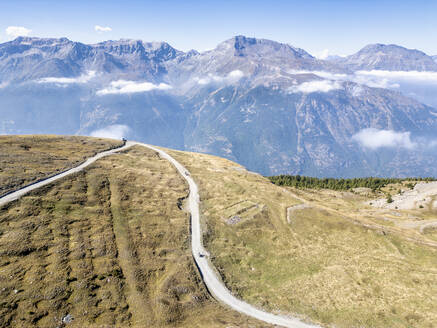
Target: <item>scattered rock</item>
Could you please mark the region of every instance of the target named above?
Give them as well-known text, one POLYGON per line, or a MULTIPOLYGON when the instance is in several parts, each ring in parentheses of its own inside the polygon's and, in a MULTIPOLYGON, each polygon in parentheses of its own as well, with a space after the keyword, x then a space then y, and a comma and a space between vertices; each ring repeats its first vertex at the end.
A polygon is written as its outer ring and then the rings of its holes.
POLYGON ((369 204, 371 202, 373 207, 386 208, 395 209, 396 207, 401 210, 406 209, 412 209, 423 208, 429 204, 432 206, 433 197, 437 195, 437 181, 435 182, 427 182, 429 183, 422 182, 416 184, 413 190, 404 191, 401 195, 399 194, 393 195, 393 203, 387 203, 386 198, 377 199, 366 203, 369 204))
POLYGON ((70 314, 68 314, 62 318, 62 322, 67 324, 72 322, 74 319, 74 317, 70 314))
POLYGON ((234 225, 240 222, 241 221, 241 217, 237 215, 235 215, 231 217, 225 222, 229 225, 234 225))

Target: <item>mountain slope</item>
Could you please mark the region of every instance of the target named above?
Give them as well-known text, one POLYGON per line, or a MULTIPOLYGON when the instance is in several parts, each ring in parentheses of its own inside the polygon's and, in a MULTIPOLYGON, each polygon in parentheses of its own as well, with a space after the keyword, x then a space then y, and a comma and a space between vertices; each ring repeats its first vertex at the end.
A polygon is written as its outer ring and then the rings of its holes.
MULTIPOLYGON (((237 36, 219 44, 215 49, 194 55, 175 65, 171 62, 167 63, 170 81, 174 84, 178 85, 183 82, 182 90, 185 94, 190 87, 197 91, 199 86, 210 84, 220 85, 224 83, 236 83, 240 81, 251 86, 274 82, 282 82, 289 84, 294 80, 290 77, 295 71, 308 70, 340 72, 342 68, 330 62, 318 60, 302 49, 296 48, 290 45, 264 39, 249 38, 244 36, 237 36)), ((189 96, 192 93, 188 91, 189 96)))
MULTIPOLYGON (((276 188, 266 179, 228 160, 214 156, 176 151, 166 151, 188 169, 199 186, 202 211, 207 229, 205 236, 205 246, 211 254, 211 260, 220 273, 228 288, 243 299, 264 309, 284 313, 295 313, 325 327, 426 327, 437 321, 437 311, 434 305, 434 295, 437 290, 436 231, 430 229, 428 233, 421 233, 417 225, 435 222, 435 210, 426 208, 411 211, 373 209, 368 203, 372 198, 384 196, 383 192, 373 193, 370 189, 351 192, 337 192, 314 189, 286 189, 276 188)), ((407 190, 408 186, 389 185, 383 191, 395 193, 400 189, 407 190)))
MULTIPOLYGON (((188 190, 184 180, 170 163, 152 150, 136 146, 99 160, 83 171, 52 183, 0 208, 0 274, 1 326, 52 327, 64 326, 183 327, 267 327, 264 323, 249 319, 224 307, 209 296, 197 273, 189 247, 189 218, 183 209, 188 190)), ((436 292, 436 235, 434 230, 421 228, 436 223, 433 207, 406 211, 394 209, 389 212, 368 206, 369 198, 409 189, 408 185, 389 185, 379 192, 364 188, 352 192, 283 188, 231 161, 214 156, 164 149, 187 168, 199 187, 204 233, 203 237, 208 257, 216 267, 224 283, 238 297, 267 311, 296 316, 325 327, 430 327, 437 317, 433 296, 436 292)), ((51 156, 50 138, 45 137, 38 146, 51 156)), ((25 169, 32 167, 16 158, 14 165, 25 169)), ((14 141, 23 137, 7 136, 2 138, 14 141)), ((52 137, 55 143, 63 137, 52 137)), ((46 165, 42 156, 39 164, 46 165)))
POLYGON ((19 37, 14 40, 0 45, 0 72, 3 82, 19 82, 49 77, 78 77, 88 71, 96 71, 102 74, 111 74, 111 78, 138 79, 147 79, 154 81, 161 78, 166 72, 163 62, 173 59, 183 54, 164 42, 145 43, 138 40, 107 41, 94 45, 86 45, 79 42, 74 42, 65 38, 57 39, 45 39, 26 37, 19 37))
MULTIPOLYGON (((108 326, 139 327, 220 327, 227 325, 258 327, 267 326, 223 307, 211 298, 203 285, 193 262, 189 245, 189 217, 181 208, 181 202, 187 196, 188 188, 173 166, 154 152, 143 147, 135 147, 97 161, 83 171, 50 184, 0 208, 0 243, 1 247, 0 268, 0 299, 3 305, 0 311, 0 326, 50 327, 69 326, 75 327, 108 326)), ((39 148, 48 155, 56 156, 50 143, 69 142, 69 138, 47 137, 41 140, 39 148)), ((24 169, 34 169, 33 165, 22 161, 9 163, 24 169)), ((42 170, 46 159, 38 158, 42 170)), ((2 137, 15 143, 15 136, 2 137)), ((82 138, 91 143, 94 138, 82 138)), ((9 153, 14 154, 16 148, 11 148, 9 153)))
MULTIPOLYGON (((107 41, 94 45, 86 45, 65 39, 20 38, 0 45, 0 133, 108 134, 115 129, 130 138, 172 148, 203 151, 233 159, 263 174, 295 173, 320 176, 419 175, 437 175, 436 147, 429 147, 437 137, 437 111, 397 92, 355 83, 346 81, 357 69, 410 70, 435 70, 437 64, 422 52, 391 45, 369 45, 356 54, 339 60, 327 61, 317 59, 301 49, 269 40, 236 36, 218 45, 215 49, 201 53, 194 51, 184 53, 163 42, 150 43, 134 40, 107 41), (412 144, 422 145, 424 137, 428 140, 423 148, 383 147, 372 150, 361 145, 354 136, 367 127, 399 134, 409 134, 412 144)), ((375 87, 385 83, 366 83, 375 87)))
MULTIPOLYGON (((201 102, 193 105, 195 111, 185 134, 186 147, 190 150, 218 154, 236 161, 255 171, 270 175, 288 171, 294 174, 302 174, 324 176, 360 176, 364 170, 366 175, 407 175, 415 170, 414 165, 398 165, 399 156, 416 159, 411 163, 423 160, 432 161, 432 155, 424 155, 420 152, 395 150, 388 156, 381 152, 367 151, 359 146, 351 137, 359 131, 369 127, 386 128, 398 131, 410 131, 415 134, 427 136, 432 135, 437 124, 437 118, 432 114, 431 109, 396 93, 385 90, 360 87, 360 95, 355 97, 357 85, 348 82, 342 90, 306 94, 298 93, 286 93, 263 86, 246 89, 242 87, 226 87, 201 96, 201 102)), ((436 171, 431 166, 425 174, 436 175, 436 171)))
POLYGON ((437 64, 432 57, 427 55, 423 52, 418 50, 408 49, 397 45, 371 44, 363 48, 355 54, 335 60, 335 62, 352 70, 377 70, 400 71, 437 71, 437 64))

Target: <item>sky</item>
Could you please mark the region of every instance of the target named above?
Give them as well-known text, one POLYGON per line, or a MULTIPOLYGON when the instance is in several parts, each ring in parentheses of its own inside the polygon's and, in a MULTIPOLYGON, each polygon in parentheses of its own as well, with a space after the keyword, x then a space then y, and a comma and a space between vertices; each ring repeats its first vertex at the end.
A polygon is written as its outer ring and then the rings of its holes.
POLYGON ((0 42, 5 42, 23 34, 41 37, 66 37, 72 40, 87 43, 94 43, 108 39, 117 40, 121 38, 140 39, 147 41, 166 41, 176 48, 185 51, 191 49, 202 51, 215 48, 217 44, 236 35, 270 39, 302 48, 314 55, 322 57, 328 54, 346 55, 354 53, 369 43, 394 43, 410 48, 420 49, 430 55, 437 55, 437 1, 415 0, 377 0, 304 0, 300 1, 288 0, 252 0, 230 1, 158 0, 152 1, 127 0, 119 1, 105 0, 76 0, 64 1, 17 0, 11 1, 1 0, 0 5, 0 42))

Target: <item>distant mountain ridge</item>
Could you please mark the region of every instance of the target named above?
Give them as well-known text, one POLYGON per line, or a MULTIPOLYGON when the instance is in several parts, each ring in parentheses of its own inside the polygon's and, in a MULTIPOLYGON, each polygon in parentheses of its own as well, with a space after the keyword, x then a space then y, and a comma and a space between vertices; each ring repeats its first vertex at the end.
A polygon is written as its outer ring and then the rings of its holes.
MULTIPOLYGON (((185 53, 174 48, 166 42, 146 42, 128 39, 115 41, 105 41, 97 44, 89 45, 63 38, 57 39, 51 38, 19 37, 12 41, 0 44, 0 71, 2 80, 22 81, 30 78, 53 76, 68 77, 77 76, 85 70, 99 70, 106 73, 115 73, 121 70, 135 70, 138 74, 137 78, 154 78, 165 72, 165 63, 174 60, 179 61, 196 57, 201 61, 212 59, 216 56, 249 58, 253 60, 263 60, 277 65, 281 64, 295 69, 341 71, 346 69, 355 70, 372 70, 376 69, 408 71, 412 70, 423 71, 437 71, 436 56, 429 56, 419 50, 409 49, 396 45, 372 44, 366 46, 356 53, 346 57, 337 57, 330 60, 321 60, 317 59, 302 49, 285 44, 269 40, 237 36, 220 44, 213 50, 199 53, 194 50, 185 53)), ((216 66, 214 70, 219 71, 227 68, 216 66)), ((214 63, 223 65, 229 63, 214 63)))
POLYGON ((151 42, 147 43, 137 40, 106 41, 93 45, 88 45, 78 42, 74 42, 65 38, 57 39, 44 39, 25 37, 19 37, 13 41, 0 44, 0 72, 2 80, 20 82, 31 79, 47 77, 72 77, 77 76, 89 70, 93 70, 105 73, 123 76, 128 72, 130 78, 156 79, 166 73, 163 63, 186 54, 175 49, 165 42, 151 42))
POLYGON ((373 44, 366 46, 356 53, 352 55, 336 60, 336 63, 352 70, 378 70, 401 71, 437 71, 437 64, 433 58, 418 50, 405 48, 397 45, 373 44))
MULTIPOLYGON (((165 42, 145 42, 138 40, 105 41, 92 46, 66 39, 46 39, 22 37, 0 45, 0 133, 37 133, 90 134, 98 130, 119 127, 129 138, 169 147, 211 153, 229 158, 263 174, 277 174, 284 173, 339 177, 379 175, 392 176, 419 175, 437 175, 437 156, 434 148, 421 146, 416 149, 401 147, 370 149, 358 144, 353 136, 367 128, 394 131, 404 138, 437 139, 437 110, 422 104, 397 91, 369 86, 357 81, 345 81, 343 77, 364 70, 437 72, 437 62, 422 52, 393 45, 368 45, 352 56, 324 60, 318 59, 302 49, 270 40, 236 36, 219 44, 215 49, 199 53, 194 50, 187 52, 180 51, 165 42)), ((420 145, 413 140, 410 145, 420 145)))

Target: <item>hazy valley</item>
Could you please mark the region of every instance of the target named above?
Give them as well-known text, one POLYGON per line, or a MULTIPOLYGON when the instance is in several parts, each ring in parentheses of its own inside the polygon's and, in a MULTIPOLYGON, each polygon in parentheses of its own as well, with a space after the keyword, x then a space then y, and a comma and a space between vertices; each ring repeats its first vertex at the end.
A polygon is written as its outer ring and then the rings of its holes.
POLYGON ((437 105, 435 83, 437 72, 437 64, 433 58, 422 52, 393 45, 368 45, 352 56, 321 60, 298 48, 268 40, 237 36, 218 45, 215 49, 200 53, 196 51, 181 52, 164 42, 145 42, 132 40, 106 41, 92 46, 64 39, 45 39, 22 37, 0 45, 0 134, 51 133, 122 137, 177 149, 208 153, 228 158, 264 175, 289 174, 342 177, 371 176, 436 176, 436 146, 437 110, 431 107, 437 105))

